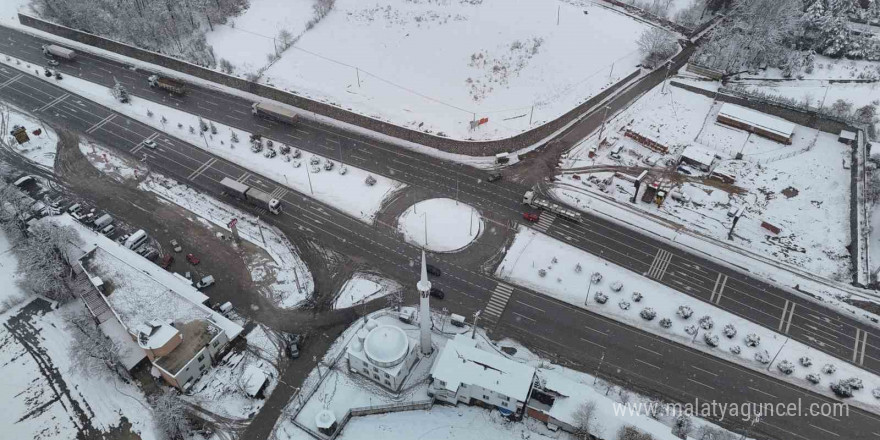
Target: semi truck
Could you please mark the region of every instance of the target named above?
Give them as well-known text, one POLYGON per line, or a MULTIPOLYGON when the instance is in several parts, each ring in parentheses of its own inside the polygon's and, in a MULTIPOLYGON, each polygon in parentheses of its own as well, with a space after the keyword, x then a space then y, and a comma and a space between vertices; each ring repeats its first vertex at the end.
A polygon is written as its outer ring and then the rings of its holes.
POLYGON ((297 114, 293 111, 280 105, 257 102, 252 105, 252 113, 257 116, 290 124, 295 124, 298 118, 297 114))
POLYGON ((576 222, 582 222, 582 214, 574 209, 568 208, 537 196, 533 190, 529 190, 524 194, 523 203, 534 208, 541 209, 552 213, 576 222))
POLYGON ((226 191, 238 198, 249 202, 255 206, 268 209, 272 213, 278 215, 281 211, 281 202, 277 199, 262 191, 238 182, 228 177, 224 177, 221 182, 226 191))
POLYGON ((149 77, 148 79, 150 87, 157 87, 160 89, 165 90, 173 94, 182 95, 186 93, 186 89, 184 83, 173 79, 159 76, 154 74, 149 77))
POLYGON ((42 50, 45 56, 46 55, 52 56, 70 61, 74 59, 76 55, 76 52, 70 49, 55 45, 42 45, 42 50))

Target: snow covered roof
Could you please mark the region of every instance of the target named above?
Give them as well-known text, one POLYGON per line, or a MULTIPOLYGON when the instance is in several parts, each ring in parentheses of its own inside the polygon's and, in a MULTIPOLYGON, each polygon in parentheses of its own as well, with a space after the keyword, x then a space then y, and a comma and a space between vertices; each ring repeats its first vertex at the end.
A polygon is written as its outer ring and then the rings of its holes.
POLYGON ((724 103, 719 111, 718 116, 723 116, 730 119, 783 136, 787 138, 791 138, 795 128, 795 124, 754 110, 728 103, 724 103))
POLYGON ((149 349, 157 349, 166 345, 171 339, 179 334, 179 330, 168 324, 159 324, 161 325, 149 327, 149 331, 144 332, 143 329, 139 329, 139 341, 142 348, 149 349))
POLYGON ((266 374, 258 367, 252 364, 247 366, 242 375, 244 382, 243 388, 247 395, 254 397, 260 392, 267 380, 266 374))
POLYGON ((697 163, 707 165, 707 166, 711 165, 715 158, 715 152, 702 146, 695 145, 687 146, 682 153, 682 157, 689 159, 697 163))
POLYGON ((534 368, 511 360, 499 355, 476 348, 476 341, 472 340, 467 334, 459 334, 445 345, 440 356, 435 362, 432 368, 431 374, 435 381, 439 380, 445 382, 444 388, 455 392, 462 383, 469 385, 476 385, 520 401, 526 401, 533 379, 535 372, 534 368))
POLYGON ((119 345, 119 358, 126 370, 130 370, 142 360, 146 357, 146 353, 132 339, 130 335, 120 323, 115 319, 108 319, 99 325, 104 334, 119 345))
POLYGON ((404 359, 408 352, 410 344, 409 339, 400 327, 389 325, 382 325, 371 330, 367 336, 364 343, 364 350, 367 356, 376 366, 389 367, 399 364, 404 359))

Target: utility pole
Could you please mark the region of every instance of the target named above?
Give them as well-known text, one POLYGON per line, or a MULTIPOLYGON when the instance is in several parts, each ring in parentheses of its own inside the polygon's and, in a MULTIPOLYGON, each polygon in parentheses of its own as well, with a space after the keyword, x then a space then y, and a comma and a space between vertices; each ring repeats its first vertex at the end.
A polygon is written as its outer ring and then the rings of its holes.
POLYGON ((557 20, 556 25, 558 26, 560 23, 560 5, 558 5, 557 8, 557 20))
POLYGON ((361 82, 359 76, 359 68, 355 67, 356 71, 358 85, 359 89, 361 86, 361 82))
POLYGON ((529 125, 530 127, 533 121, 534 105, 534 104, 533 104, 531 108, 530 114, 529 125))
POLYGON ((426 211, 423 215, 424 221, 424 230, 425 248, 427 248, 428 244, 428 234, 427 217, 427 213, 426 211))
POLYGON ((304 166, 306 167, 302 167, 305 169, 309 185, 311 195, 314 195, 314 193, 312 185, 310 178, 310 175, 309 166, 304 166))
POLYGON ((594 379, 593 386, 597 383, 599 371, 604 360, 604 356, 605 354, 603 350, 600 360, 600 361, 596 368, 594 375, 594 379))
POLYGON ((610 108, 610 106, 606 104, 603 119, 598 138, 599 138, 599 142, 601 143, 602 139, 602 135, 604 131, 607 118, 608 111, 610 108))
POLYGON ((661 93, 665 94, 666 93, 667 83, 669 75, 671 68, 671 61, 667 61, 666 66, 666 72, 663 85, 661 92, 661 93))
POLYGON ((261 226, 260 219, 259 217, 256 217, 257 223, 256 221, 259 230, 262 242, 264 247, 267 247, 262 228, 261 226))
POLYGON ((474 322, 472 332, 472 339, 475 339, 475 333, 477 326, 478 321, 481 311, 482 310, 479 310, 475 312, 474 317, 474 322))

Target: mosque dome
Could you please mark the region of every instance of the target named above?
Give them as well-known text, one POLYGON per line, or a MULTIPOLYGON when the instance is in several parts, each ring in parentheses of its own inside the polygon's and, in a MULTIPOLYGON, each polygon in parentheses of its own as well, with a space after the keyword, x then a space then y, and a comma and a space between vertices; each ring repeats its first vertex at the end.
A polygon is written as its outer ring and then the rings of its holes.
POLYGON ((382 325, 376 327, 370 331, 365 340, 364 345, 364 350, 366 355, 372 363, 378 366, 385 367, 392 367, 403 361, 409 350, 409 340, 404 331, 399 327, 388 325, 382 325))

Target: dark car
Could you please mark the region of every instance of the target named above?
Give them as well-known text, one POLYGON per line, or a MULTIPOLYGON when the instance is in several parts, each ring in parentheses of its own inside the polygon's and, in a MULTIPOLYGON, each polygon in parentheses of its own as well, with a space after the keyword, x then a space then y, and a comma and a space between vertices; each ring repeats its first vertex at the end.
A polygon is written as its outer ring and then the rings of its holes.
POLYGON ((198 265, 200 261, 198 257, 191 253, 186 255, 186 258, 190 264, 194 265, 198 265))
POLYGON ((502 174, 498 172, 493 172, 488 175, 487 180, 489 182, 495 182, 502 179, 502 174))
POLYGON ((429 275, 436 276, 440 276, 442 275, 442 271, 438 268, 429 264, 426 265, 426 270, 429 275))
POLYGON ((160 266, 164 269, 168 269, 168 268, 174 261, 174 256, 170 254, 166 254, 161 261, 160 266))
POLYGON ((430 296, 434 297, 438 299, 444 299, 445 295, 443 291, 441 289, 432 287, 429 292, 430 296))

